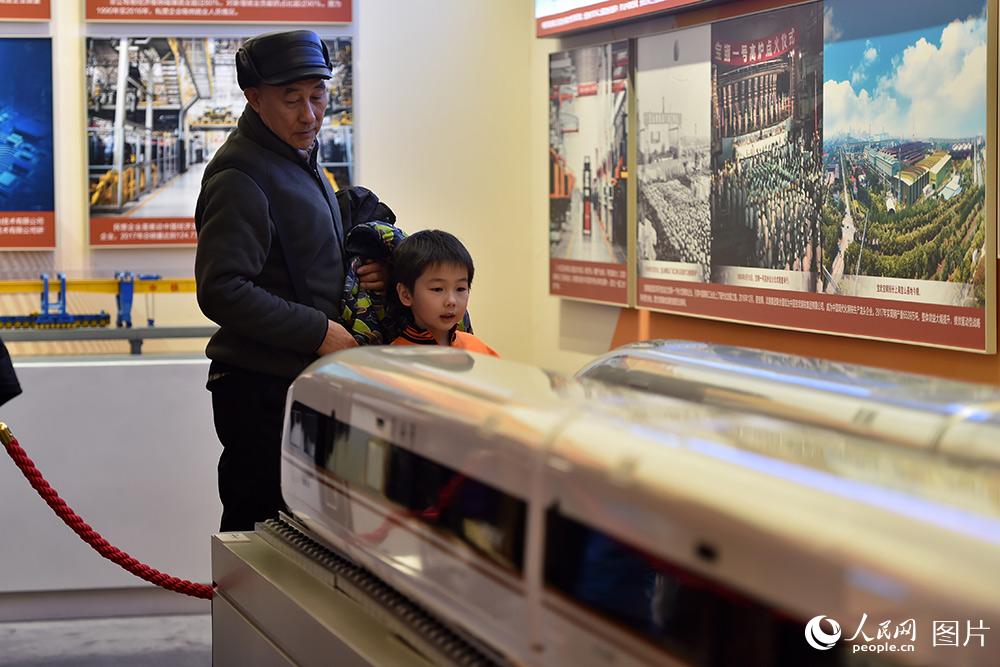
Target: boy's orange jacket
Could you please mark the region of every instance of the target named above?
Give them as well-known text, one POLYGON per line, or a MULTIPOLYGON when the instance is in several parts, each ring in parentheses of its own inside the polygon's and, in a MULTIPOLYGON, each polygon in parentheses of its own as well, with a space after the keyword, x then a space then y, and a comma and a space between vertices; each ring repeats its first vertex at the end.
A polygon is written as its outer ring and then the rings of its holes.
MULTIPOLYGON (((473 335, 453 328, 451 334, 451 347, 489 355, 499 357, 499 354, 484 342, 473 335)), ((391 345, 437 345, 436 341, 430 332, 411 325, 406 327, 401 335, 392 341, 391 345)))

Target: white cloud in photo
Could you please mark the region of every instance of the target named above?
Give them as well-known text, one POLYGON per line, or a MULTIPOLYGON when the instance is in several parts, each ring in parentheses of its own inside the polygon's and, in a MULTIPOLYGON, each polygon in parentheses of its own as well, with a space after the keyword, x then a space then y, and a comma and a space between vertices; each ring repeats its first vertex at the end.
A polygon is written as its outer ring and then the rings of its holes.
POLYGON ((878 59, 878 51, 873 45, 871 40, 866 40, 865 49, 863 53, 861 62, 850 70, 851 82, 855 87, 860 87, 867 79, 869 67, 878 59))
POLYGON ((834 25, 833 11, 833 7, 824 7, 824 41, 828 43, 839 41, 843 35, 842 31, 834 25))
POLYGON ((922 37, 891 59, 892 69, 877 81, 871 90, 863 86, 866 63, 874 62, 880 55, 873 44, 866 49, 863 63, 851 73, 851 81, 826 81, 824 85, 824 134, 831 138, 846 134, 862 137, 883 132, 903 138, 953 138, 974 136, 985 132, 986 101, 987 27, 984 18, 978 17, 962 21, 954 21, 944 28, 938 44, 922 37), (874 51, 872 58, 868 58, 869 51, 874 51))
POLYGON ((892 133, 899 115, 899 109, 895 98, 877 94, 873 96, 865 89, 856 90, 850 81, 826 81, 824 87, 824 135, 831 138, 841 135, 865 136, 886 131, 892 133))

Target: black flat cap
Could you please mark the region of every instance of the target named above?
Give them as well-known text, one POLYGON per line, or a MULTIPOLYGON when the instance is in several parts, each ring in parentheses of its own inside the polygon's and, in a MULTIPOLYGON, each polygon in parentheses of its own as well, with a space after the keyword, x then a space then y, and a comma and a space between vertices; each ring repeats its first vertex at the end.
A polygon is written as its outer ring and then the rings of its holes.
POLYGON ((315 32, 308 30, 296 30, 260 35, 247 40, 236 54, 236 62, 238 85, 243 89, 261 84, 280 85, 313 78, 330 79, 332 75, 332 68, 327 47, 315 32))

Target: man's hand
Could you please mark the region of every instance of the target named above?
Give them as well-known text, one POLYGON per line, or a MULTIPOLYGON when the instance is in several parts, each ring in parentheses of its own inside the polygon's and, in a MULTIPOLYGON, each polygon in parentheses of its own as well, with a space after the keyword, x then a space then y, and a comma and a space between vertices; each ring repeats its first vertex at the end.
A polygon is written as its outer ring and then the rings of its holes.
POLYGON ((353 336, 340 324, 328 319, 328 328, 322 343, 316 351, 318 355, 323 356, 341 350, 357 346, 357 343, 353 336))
POLYGON ((390 269, 388 263, 384 261, 369 260, 358 268, 357 273, 360 283, 361 288, 370 292, 383 292, 386 288, 390 273, 390 269))

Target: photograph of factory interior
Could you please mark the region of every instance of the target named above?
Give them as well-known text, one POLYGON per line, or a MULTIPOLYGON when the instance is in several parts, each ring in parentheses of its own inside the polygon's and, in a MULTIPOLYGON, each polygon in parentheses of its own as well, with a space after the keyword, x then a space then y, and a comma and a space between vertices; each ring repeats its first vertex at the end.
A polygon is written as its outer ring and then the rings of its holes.
POLYGON ((0 463, 0 665, 22 667, 322 665, 537 667, 992 667, 1000 665, 1000 358, 997 353, 998 185, 998 0, 0 0, 0 463))
MULTIPOLYGON (((162 182, 162 192, 157 196, 161 209, 147 204, 146 214, 183 216, 190 213, 190 203, 196 200, 204 168, 236 123, 245 101, 236 81, 235 52, 244 39, 186 38, 92 39, 88 39, 88 159, 91 176, 91 211, 110 209, 118 212, 138 207, 142 196, 162 182), (126 76, 126 117, 119 120, 115 115, 117 95, 122 89, 115 80, 123 40, 127 49, 135 51, 137 67, 126 76), (125 178, 138 192, 120 197, 112 186, 118 183, 107 174, 123 173, 123 165, 149 165, 149 187, 144 187, 146 174, 125 178), (121 155, 109 150, 118 131, 124 131, 121 155), (152 137, 150 156, 144 155, 146 136, 152 137), (152 104, 140 104, 140 94, 153 97, 152 104), (134 72, 139 81, 129 79, 134 72), (184 179, 171 179, 181 173, 184 179)), ((343 113, 344 109, 337 104, 329 107, 324 133, 329 135, 323 152, 344 152, 343 140, 335 144, 334 136, 341 125, 341 118, 332 118, 334 112, 343 113)), ((345 167, 338 182, 349 183, 348 162, 340 158, 335 165, 345 167)), ((337 87, 349 102, 350 86, 337 87)), ((335 53, 340 45, 336 39, 328 43, 335 53)), ((349 45, 345 55, 350 68, 349 45)), ((332 158, 323 165, 335 166, 332 158)))

